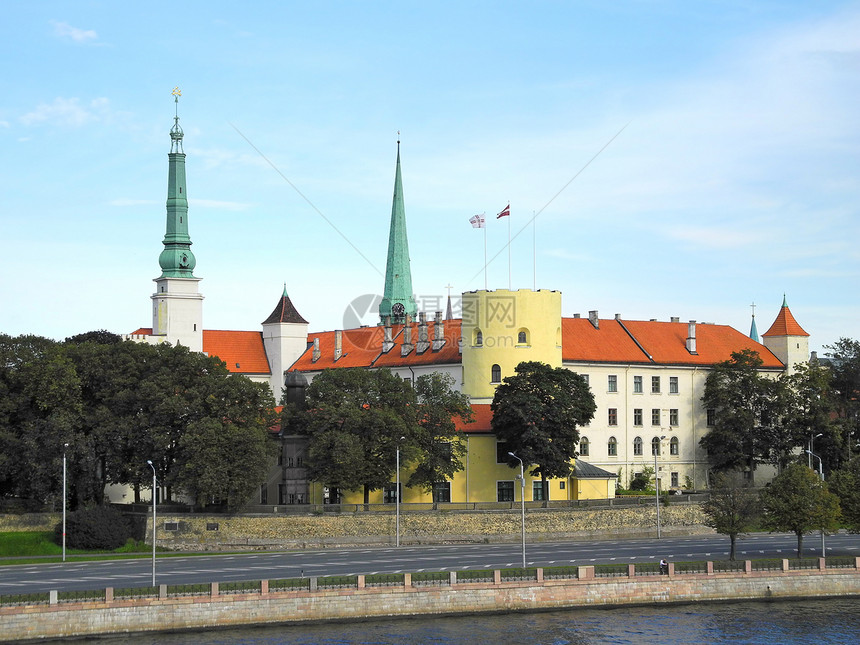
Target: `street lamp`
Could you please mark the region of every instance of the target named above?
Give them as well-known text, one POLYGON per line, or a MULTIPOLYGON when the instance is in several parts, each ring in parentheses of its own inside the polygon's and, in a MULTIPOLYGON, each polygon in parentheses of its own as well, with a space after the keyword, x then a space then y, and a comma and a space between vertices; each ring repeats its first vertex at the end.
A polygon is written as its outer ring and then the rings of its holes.
MULTIPOLYGON (((814 453, 810 450, 805 451, 810 455, 810 459, 813 457, 817 458, 819 463, 819 475, 822 482, 824 482, 823 464, 820 456, 814 453)), ((823 528, 821 530, 822 557, 826 557, 825 540, 825 536, 823 528)))
POLYGON ((147 464, 151 467, 153 473, 152 496, 152 569, 152 586, 156 587, 156 494, 157 490, 156 473, 154 466, 151 460, 147 460, 147 464))
POLYGON ((657 539, 661 538, 660 502, 659 493, 659 479, 657 458, 661 450, 662 442, 665 438, 665 436, 660 436, 659 442, 655 447, 652 442, 652 451, 654 454, 654 467, 655 489, 656 511, 657 539))
POLYGON ((521 523, 522 545, 522 565, 525 570, 526 566, 526 548, 525 525, 525 492, 524 465, 522 459, 520 458, 512 452, 508 452, 508 454, 516 459, 520 462, 520 468, 521 472, 520 476, 521 484, 521 523))
POLYGON ((66 462, 66 450, 70 444, 64 442, 63 459, 63 480, 62 503, 62 561, 66 562, 66 508, 67 504, 66 501, 67 497, 66 488, 67 473, 66 462))
MULTIPOLYGON (((400 547, 400 500, 401 496, 400 491, 400 442, 398 441, 396 448, 396 489, 395 493, 396 497, 396 546, 400 547)), ((405 440, 405 437, 400 437, 400 441, 405 440)))
POLYGON ((812 458, 814 447, 813 443, 815 438, 823 436, 823 433, 819 433, 811 436, 810 435, 809 448, 806 452, 809 454, 808 461, 808 465, 811 470, 813 467, 812 458))

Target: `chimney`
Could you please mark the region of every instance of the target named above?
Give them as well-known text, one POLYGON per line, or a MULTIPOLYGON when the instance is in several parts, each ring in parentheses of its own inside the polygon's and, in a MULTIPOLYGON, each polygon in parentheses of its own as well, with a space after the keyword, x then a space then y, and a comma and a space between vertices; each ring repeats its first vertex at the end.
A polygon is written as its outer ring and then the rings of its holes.
POLYGON ((442 312, 438 310, 435 314, 434 329, 434 336, 432 344, 432 351, 437 352, 445 345, 444 328, 444 324, 442 320, 442 312))
POLYGON ((579 319, 581 317, 580 313, 574 313, 573 316, 574 319, 579 319))
POLYGON ((671 317, 670 320, 670 322, 674 323, 678 323, 680 322, 680 318, 678 317, 671 317))
POLYGON ((313 364, 318 361, 320 357, 320 353, 319 338, 315 337, 313 342, 312 359, 313 364))
POLYGON ((334 360, 337 361, 341 357, 342 353, 342 330, 336 330, 335 335, 334 360))
POLYGON ((589 313, 589 320, 595 329, 599 329, 599 325, 598 312, 597 310, 590 310, 589 313))
POLYGON ((615 320, 620 321, 621 319, 621 315, 620 313, 616 313, 615 316, 615 320))
POLYGON ((428 331, 428 325, 426 319, 426 312, 419 312, 418 337, 418 341, 416 351, 419 354, 423 354, 430 347, 428 331))
POLYGON ((384 335, 382 348, 382 352, 385 353, 389 352, 394 346, 392 334, 391 317, 389 316, 385 316, 384 321, 384 335))
POLYGON ((697 354, 696 343, 696 320, 690 320, 688 327, 688 336, 686 340, 686 348, 689 353, 695 355, 697 354))
POLYGON ((403 342, 401 346, 401 356, 407 356, 414 348, 412 341, 411 317, 407 314, 405 317, 403 332, 403 342))

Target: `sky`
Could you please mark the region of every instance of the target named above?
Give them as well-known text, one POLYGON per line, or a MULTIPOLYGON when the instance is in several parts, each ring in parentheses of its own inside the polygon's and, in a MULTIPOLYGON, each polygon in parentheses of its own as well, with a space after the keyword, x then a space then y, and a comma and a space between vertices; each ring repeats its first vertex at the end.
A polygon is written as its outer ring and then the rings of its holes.
MULTIPOLYGON (((400 146, 413 284, 420 309, 443 309, 447 294, 485 288, 560 289, 564 316, 597 310, 601 318, 713 321, 749 333, 753 302, 759 334, 767 330, 785 298, 816 352, 843 337, 860 339, 860 118, 860 1, 667 0, 503 2, 170 2, 125 3, 79 0, 5 3, 0 37, 0 334, 39 334, 58 339, 98 328, 122 334, 151 325, 151 300, 165 228, 167 164, 177 85, 186 156, 190 230, 208 329, 259 330, 285 288, 313 332, 340 328, 383 286, 398 136, 400 146), (486 231, 471 228, 469 217, 485 213, 486 231), (495 217, 510 202, 511 218, 495 217), (484 270, 484 231, 489 262, 484 270)), ((360 322, 375 324, 372 310, 360 322)))

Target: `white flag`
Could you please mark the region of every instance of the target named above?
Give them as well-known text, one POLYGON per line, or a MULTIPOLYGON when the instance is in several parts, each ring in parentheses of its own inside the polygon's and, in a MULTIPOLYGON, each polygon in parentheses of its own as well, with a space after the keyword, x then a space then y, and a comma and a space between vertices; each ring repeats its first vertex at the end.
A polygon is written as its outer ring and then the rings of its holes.
POLYGON ((482 214, 478 214, 473 216, 469 220, 473 228, 485 228, 485 216, 482 214))

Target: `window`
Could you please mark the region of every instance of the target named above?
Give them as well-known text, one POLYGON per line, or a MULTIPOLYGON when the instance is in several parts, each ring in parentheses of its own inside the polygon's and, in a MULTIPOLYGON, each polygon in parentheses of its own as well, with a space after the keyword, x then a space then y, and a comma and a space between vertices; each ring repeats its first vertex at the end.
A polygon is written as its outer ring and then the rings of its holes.
POLYGON ((608 375, 608 392, 618 392, 617 381, 617 375, 608 375))
POLYGON ((707 426, 715 426, 715 409, 709 407, 706 411, 706 415, 707 419, 706 422, 707 426))
POLYGON ((514 481, 497 481, 497 501, 502 502, 514 502, 514 481))
POLYGON ((608 426, 618 426, 618 419, 617 408, 608 408, 608 426))
MULTIPOLYGON (((397 500, 396 495, 396 482, 391 482, 384 485, 383 494, 383 504, 396 504, 397 500)), ((402 484, 401 486, 401 492, 402 490, 402 484)))
POLYGON ((475 338, 474 345, 477 346, 482 346, 483 344, 483 336, 482 332, 479 329, 475 331, 475 338))
POLYGON ((303 467, 303 458, 302 456, 298 456, 297 458, 296 456, 296 466, 300 468, 303 467))
POLYGON ((676 488, 680 487, 679 486, 679 473, 677 472, 672 472, 671 475, 671 487, 676 488))
POLYGON ((501 367, 497 364, 493 364, 491 370, 491 383, 501 383, 501 367))
POLYGON ((634 376, 633 385, 633 393, 643 393, 643 380, 642 376, 634 376))
POLYGON ((652 376, 651 381, 651 394, 659 394, 661 390, 660 377, 658 376, 652 376))
POLYGON ((590 383, 589 376, 588 374, 580 374, 581 377, 585 380, 586 384, 588 384, 590 383))
POLYGON ((637 436, 634 440, 633 445, 633 451, 635 456, 642 456, 643 452, 643 442, 641 438, 637 436))
POLYGON ((634 409, 634 426, 643 426, 643 418, 642 409, 634 409))
POLYGON ((670 426, 679 426, 679 409, 669 409, 670 417, 670 421, 669 419, 670 426))
POLYGON ((565 490, 566 486, 566 482, 563 480, 562 479, 559 483, 559 489, 561 490, 565 490))
POLYGON ((589 456, 589 441, 587 437, 581 437, 579 448, 579 452, 580 456, 589 456))
POLYGON ((533 484, 533 496, 532 494, 533 501, 544 501, 546 498, 545 491, 543 486, 543 482, 539 481, 534 481, 533 484))
POLYGON ((510 449, 509 448, 506 442, 497 440, 496 449, 496 462, 500 464, 507 464, 512 460, 508 453, 510 449))
POLYGON ((672 437, 670 441, 670 455, 675 456, 679 456, 679 441, 677 437, 672 437))
POLYGON ((451 499, 450 494, 450 482, 446 481, 444 482, 437 482, 433 484, 432 493, 434 503, 450 503, 451 499))
POLYGON ((617 456, 617 442, 615 436, 610 437, 607 443, 607 451, 609 456, 617 456))
POLYGON ((661 413, 660 409, 652 409, 651 414, 651 420, 652 426, 661 426, 661 413))
POLYGON ((278 483, 278 504, 282 505, 286 504, 286 486, 282 483, 278 483))
POLYGON ((262 484, 260 490, 260 504, 264 505, 268 504, 268 488, 266 484, 262 484))
POLYGON ((526 334, 524 331, 520 331, 519 333, 518 331, 518 341, 517 339, 518 344, 526 344, 527 340, 526 339, 526 334))
POLYGON ((669 377, 669 394, 679 394, 679 384, 678 377, 669 377))
POLYGON ((661 441, 659 437, 654 437, 651 442, 652 448, 652 455, 660 456, 661 441))

